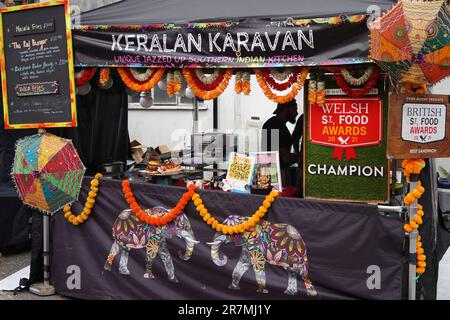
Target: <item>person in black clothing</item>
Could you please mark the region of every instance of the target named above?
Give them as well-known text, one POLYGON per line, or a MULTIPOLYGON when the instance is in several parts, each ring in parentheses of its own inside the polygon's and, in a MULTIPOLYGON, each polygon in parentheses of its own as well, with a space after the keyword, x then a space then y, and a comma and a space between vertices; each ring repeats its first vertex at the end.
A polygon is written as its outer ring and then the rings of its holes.
POLYGON ((297 108, 297 104, 295 100, 289 102, 284 104, 278 104, 277 109, 273 112, 276 115, 266 121, 263 126, 262 139, 262 151, 279 151, 281 172, 283 184, 287 185, 289 180, 288 177, 288 168, 297 161, 297 156, 293 153, 291 151, 294 141, 292 136, 286 125, 287 122, 295 124, 298 113, 297 108))
POLYGON ((304 137, 304 129, 303 127, 304 117, 303 113, 298 119, 292 135, 293 139, 293 145, 294 151, 296 155, 298 164, 298 168, 296 168, 296 176, 295 180, 298 193, 297 196, 302 197, 303 195, 303 150, 302 145, 304 142, 303 135, 304 137))
MULTIPOLYGON (((294 153, 300 156, 302 155, 302 151, 301 144, 303 140, 303 122, 304 116, 302 113, 298 119, 295 126, 294 130, 292 134, 293 142, 294 153)), ((302 158, 300 158, 300 163, 302 160, 302 158)))

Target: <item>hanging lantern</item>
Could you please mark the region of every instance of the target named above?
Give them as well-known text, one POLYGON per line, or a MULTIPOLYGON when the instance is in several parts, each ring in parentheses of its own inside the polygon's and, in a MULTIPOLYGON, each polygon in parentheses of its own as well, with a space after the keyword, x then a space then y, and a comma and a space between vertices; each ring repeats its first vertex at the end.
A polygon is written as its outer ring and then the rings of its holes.
POLYGON ((161 81, 158 82, 158 88, 162 90, 162 91, 166 91, 167 87, 167 80, 165 76, 162 80, 161 78, 161 81))
POLYGON ((190 99, 194 98, 194 94, 192 90, 188 87, 184 90, 184 93, 185 97, 190 99))
POLYGON ((91 85, 89 81, 84 84, 76 87, 76 94, 81 95, 86 95, 90 93, 91 89, 91 85))
POLYGON ((153 99, 151 95, 151 92, 142 92, 140 95, 140 105, 144 108, 148 108, 152 107, 153 103, 153 99))

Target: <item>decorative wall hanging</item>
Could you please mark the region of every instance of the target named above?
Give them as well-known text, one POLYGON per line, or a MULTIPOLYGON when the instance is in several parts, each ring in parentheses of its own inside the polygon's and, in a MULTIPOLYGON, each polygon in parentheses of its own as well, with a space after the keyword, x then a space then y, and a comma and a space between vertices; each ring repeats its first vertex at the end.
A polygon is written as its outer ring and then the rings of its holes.
POLYGON ((308 75, 308 69, 305 68, 300 71, 296 69, 292 70, 291 73, 281 72, 273 72, 269 75, 267 70, 263 69, 256 69, 255 67, 254 71, 259 85, 263 91, 267 98, 277 103, 286 103, 292 100, 296 97, 303 86, 305 82, 308 75), (278 91, 282 91, 290 89, 290 92, 284 95, 278 95, 273 92, 272 89, 273 88, 278 91), (273 77, 274 77, 280 80, 285 80, 281 83, 276 82, 273 77))
POLYGON ((201 70, 183 69, 183 73, 184 77, 192 91, 198 98, 205 100, 211 100, 216 98, 225 91, 233 74, 233 69, 225 69, 215 70, 212 74, 208 75, 201 70))
POLYGON ((145 69, 125 68, 118 68, 117 70, 122 80, 128 88, 136 92, 150 91, 152 88, 160 82, 165 73, 165 69, 161 68, 156 69, 150 68, 145 69))

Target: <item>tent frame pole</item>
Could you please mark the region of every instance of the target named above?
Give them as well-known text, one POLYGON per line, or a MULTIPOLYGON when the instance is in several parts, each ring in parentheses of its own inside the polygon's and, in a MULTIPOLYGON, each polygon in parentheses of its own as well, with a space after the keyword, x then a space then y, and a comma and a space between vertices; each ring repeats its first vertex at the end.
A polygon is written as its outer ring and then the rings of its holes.
MULTIPOLYGON (((43 259, 44 283, 38 283, 31 285, 29 291, 39 296, 50 296, 55 294, 55 289, 50 283, 50 222, 50 218, 49 214, 44 214, 43 217, 43 259)), ((45 129, 39 129, 38 132, 40 134, 45 134, 45 129)))
MULTIPOLYGON (((419 230, 415 229, 409 233, 409 262, 408 285, 408 300, 416 300, 416 266, 417 262, 416 251, 416 247, 418 235, 418 231, 419 230)), ((410 218, 415 216, 418 210, 418 201, 416 198, 409 208, 409 216, 410 218)), ((418 179, 413 179, 417 181, 410 181, 410 190, 416 189, 418 185, 418 179)))

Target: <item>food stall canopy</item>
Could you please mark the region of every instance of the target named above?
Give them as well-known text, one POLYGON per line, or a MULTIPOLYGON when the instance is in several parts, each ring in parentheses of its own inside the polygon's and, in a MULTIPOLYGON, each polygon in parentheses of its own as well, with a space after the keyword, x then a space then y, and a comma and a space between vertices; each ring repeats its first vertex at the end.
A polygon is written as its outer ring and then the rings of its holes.
POLYGON ((372 20, 396 3, 391 0, 360 1, 354 0, 290 0, 266 1, 253 0, 245 1, 232 0, 228 1, 208 0, 126 0, 81 14, 78 25, 74 25, 75 62, 77 66, 120 66, 177 68, 188 67, 192 68, 199 67, 207 68, 287 66, 361 63, 368 62, 368 31, 366 22, 368 15, 373 15, 372 20))
POLYGON ((264 19, 270 18, 277 19, 285 19, 290 17, 298 19, 333 17, 344 15, 348 16, 366 14, 369 6, 374 5, 379 6, 382 11, 390 8, 397 1, 387 0, 374 0, 370 1, 362 0, 282 0, 272 1, 250 0, 243 1, 239 0, 125 0, 84 13, 81 17, 81 24, 86 25, 112 25, 119 26, 157 24, 164 23, 185 24, 193 22, 219 22, 231 20, 253 19, 257 18, 264 19))

